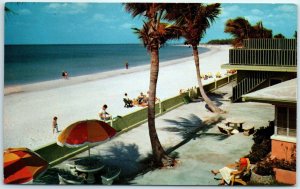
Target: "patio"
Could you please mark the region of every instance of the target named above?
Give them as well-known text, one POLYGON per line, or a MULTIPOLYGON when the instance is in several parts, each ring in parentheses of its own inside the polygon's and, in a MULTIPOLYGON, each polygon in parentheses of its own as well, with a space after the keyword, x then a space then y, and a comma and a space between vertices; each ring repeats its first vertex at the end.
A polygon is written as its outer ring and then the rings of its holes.
MULTIPOLYGON (((236 117, 257 128, 268 125, 268 121, 274 119, 274 108, 270 105, 266 104, 249 102, 232 104, 228 99, 231 95, 232 83, 217 90, 210 95, 221 108, 227 111, 227 114, 218 116, 209 112, 205 107, 205 102, 193 102, 182 106, 156 119, 156 127, 160 141, 165 149, 177 158, 180 162, 176 168, 148 170, 148 165, 143 161, 151 152, 151 147, 148 132, 147 123, 120 135, 105 143, 91 149, 91 155, 101 156, 101 162, 107 166, 116 166, 122 169, 119 179, 112 184, 131 185, 217 185, 218 182, 210 172, 210 170, 220 168, 234 161, 244 155, 248 154, 253 143, 252 139, 252 135, 246 136, 242 133, 228 136, 220 133, 216 125, 227 118, 236 117)), ((45 179, 41 178, 41 182, 49 184, 58 184, 58 178, 54 175, 45 179)), ((54 167, 55 169, 63 169, 67 168, 66 161, 54 167)), ((87 156, 87 151, 76 156, 75 158, 87 156)), ((99 180, 95 184, 102 184, 99 180)), ((95 175, 96 179, 100 179, 95 175)), ((47 174, 43 176, 46 178, 47 174)))

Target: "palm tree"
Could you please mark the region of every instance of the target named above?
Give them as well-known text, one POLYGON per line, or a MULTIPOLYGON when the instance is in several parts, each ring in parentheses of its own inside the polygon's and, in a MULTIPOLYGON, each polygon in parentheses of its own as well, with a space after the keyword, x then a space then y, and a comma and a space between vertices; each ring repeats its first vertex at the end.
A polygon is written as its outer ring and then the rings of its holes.
POLYGON ((149 90, 148 113, 148 125, 149 133, 152 149, 154 159, 154 163, 159 166, 169 165, 167 164, 173 160, 169 157, 168 157, 160 142, 156 131, 155 122, 155 107, 156 91, 159 69, 159 48, 168 41, 166 40, 178 38, 180 37, 178 28, 164 23, 161 23, 161 19, 164 12, 163 8, 165 4, 153 3, 125 3, 125 9, 135 17, 139 15, 143 15, 146 19, 142 29, 133 28, 135 33, 137 34, 142 41, 144 45, 150 53, 151 58, 150 79, 149 90))
POLYGON ((251 26, 249 22, 245 18, 239 17, 235 19, 230 19, 226 22, 225 27, 225 33, 229 33, 234 36, 233 45, 236 47, 242 46, 243 39, 248 39, 251 32, 251 26))
POLYGON ((251 25, 246 19, 241 17, 237 17, 236 19, 230 19, 226 22, 225 27, 225 33, 230 33, 234 38, 233 43, 234 47, 238 47, 243 46, 243 41, 244 39, 253 38, 272 38, 272 30, 266 29, 268 28, 263 27, 263 23, 261 22, 256 23, 256 25, 252 26, 251 25))
POLYGON ((199 3, 179 3, 177 4, 173 4, 166 7, 167 13, 165 18, 171 21, 174 21, 176 26, 180 27, 182 35, 186 41, 185 43, 192 46, 197 78, 200 91, 201 95, 211 111, 217 113, 224 113, 224 111, 217 107, 209 98, 206 94, 203 87, 200 75, 199 56, 198 50, 198 46, 203 36, 205 35, 206 31, 214 21, 220 13, 220 4, 218 3, 206 5, 199 3))
POLYGON ((250 36, 248 37, 253 38, 272 38, 272 30, 270 30, 266 28, 263 27, 263 25, 262 21, 258 22, 257 21, 256 25, 255 25, 251 27, 252 31, 250 36))

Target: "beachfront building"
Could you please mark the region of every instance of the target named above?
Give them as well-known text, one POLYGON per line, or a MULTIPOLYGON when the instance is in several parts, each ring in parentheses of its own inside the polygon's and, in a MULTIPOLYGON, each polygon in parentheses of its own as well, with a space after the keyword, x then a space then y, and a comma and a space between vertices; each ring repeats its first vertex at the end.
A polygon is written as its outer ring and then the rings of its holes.
MULTIPOLYGON (((275 106, 275 129, 274 134, 271 138, 272 142, 271 147, 271 152, 272 156, 278 159, 283 159, 289 162, 296 158, 296 133, 297 103, 296 91, 297 89, 297 78, 291 80, 280 83, 248 94, 242 96, 243 101, 252 101, 257 102, 270 103, 275 106)), ((296 184, 296 177, 294 172, 276 169, 276 180, 279 182, 289 184, 296 184)))
POLYGON ((281 82, 289 80, 297 77, 297 48, 296 39, 247 39, 243 41, 243 48, 234 48, 229 50, 229 64, 224 64, 220 67, 223 69, 237 70, 237 83, 235 87, 233 87, 232 102, 242 101, 241 100, 242 95, 270 86, 274 85, 281 82))

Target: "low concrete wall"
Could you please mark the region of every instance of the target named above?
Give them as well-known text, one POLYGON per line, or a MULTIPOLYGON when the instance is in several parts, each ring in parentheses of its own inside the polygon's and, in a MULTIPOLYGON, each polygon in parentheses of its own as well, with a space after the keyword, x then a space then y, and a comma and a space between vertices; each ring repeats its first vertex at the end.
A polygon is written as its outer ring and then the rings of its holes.
POLYGON ((296 156, 296 144, 292 142, 289 142, 277 140, 272 139, 272 145, 271 143, 272 148, 271 151, 272 155, 279 159, 283 159, 287 161, 291 161, 292 158, 296 156))
MULTIPOLYGON (((37 153, 49 162, 50 166, 54 166, 77 154, 89 149, 88 146, 77 148, 59 147, 55 142, 50 144, 42 147, 34 151, 37 153)), ((118 135, 119 135, 146 122, 148 118, 148 111, 147 107, 142 109, 141 109, 126 115, 122 116, 118 116, 111 121, 106 122, 118 131, 118 135)), ((155 110, 156 116, 159 116, 180 106, 185 103, 184 96, 195 97, 200 95, 199 88, 195 88, 188 89, 188 91, 173 97, 164 100, 160 102, 156 103, 155 110)), ((207 84, 203 86, 205 91, 209 92, 221 87, 236 79, 236 74, 230 75, 207 84)))
POLYGON ((290 171, 282 169, 274 168, 275 176, 276 181, 280 183, 291 185, 295 185, 296 183, 296 172, 294 171, 290 171))

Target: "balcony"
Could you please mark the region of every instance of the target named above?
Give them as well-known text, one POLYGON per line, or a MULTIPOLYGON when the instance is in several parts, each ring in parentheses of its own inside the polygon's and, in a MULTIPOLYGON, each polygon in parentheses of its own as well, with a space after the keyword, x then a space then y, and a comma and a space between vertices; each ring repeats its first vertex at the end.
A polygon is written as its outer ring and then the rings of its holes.
POLYGON ((229 64, 231 65, 235 65, 256 66, 266 66, 287 67, 296 67, 297 65, 297 51, 295 50, 272 49, 266 49, 268 50, 262 49, 230 49, 229 52, 229 64))
POLYGON ((294 50, 297 49, 297 43, 296 39, 245 39, 243 42, 244 48, 249 49, 286 49, 286 50, 290 49, 294 50))

